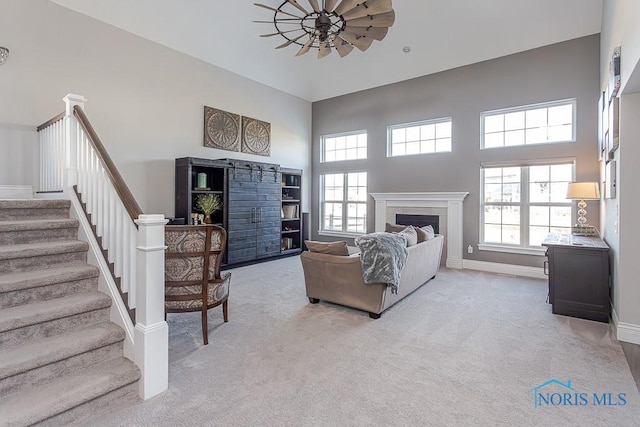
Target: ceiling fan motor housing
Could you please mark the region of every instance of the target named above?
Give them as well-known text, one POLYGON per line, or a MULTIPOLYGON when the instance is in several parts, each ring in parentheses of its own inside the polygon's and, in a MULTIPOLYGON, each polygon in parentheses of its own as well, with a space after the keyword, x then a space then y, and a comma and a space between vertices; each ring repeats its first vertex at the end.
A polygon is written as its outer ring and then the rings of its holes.
MULTIPOLYGON (((276 48, 278 49, 294 44, 301 46, 296 56, 304 55, 312 48, 319 49, 318 58, 328 55, 334 48, 342 58, 352 51, 354 46, 363 52, 370 47, 374 40, 382 40, 386 35, 389 27, 393 25, 395 18, 391 0, 322 0, 306 0, 310 8, 300 0, 285 0, 277 8, 262 4, 253 3, 257 6, 270 10, 274 12, 273 23, 276 27, 277 33, 261 35, 265 37, 280 35, 288 41, 276 48)), ((257 21, 266 23, 269 21, 257 21)))

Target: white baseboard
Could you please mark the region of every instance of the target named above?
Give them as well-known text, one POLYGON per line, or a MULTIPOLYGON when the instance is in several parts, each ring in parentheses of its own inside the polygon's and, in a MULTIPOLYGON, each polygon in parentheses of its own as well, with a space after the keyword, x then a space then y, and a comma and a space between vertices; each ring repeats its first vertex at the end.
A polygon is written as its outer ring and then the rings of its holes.
POLYGON ((499 263, 463 259, 463 269, 467 269, 483 271, 501 274, 505 274, 519 276, 543 279, 548 279, 544 272, 543 268, 499 263))
POLYGON ((33 190, 32 186, 26 185, 0 185, 0 199, 33 199, 33 190))
POLYGON ((463 269, 463 261, 464 260, 455 258, 447 257, 446 262, 445 264, 447 268, 459 269, 463 269))
POLYGON ((640 345, 640 325, 630 324, 631 323, 620 322, 617 313, 615 309, 612 304, 612 318, 616 335, 616 340, 635 344, 640 345))

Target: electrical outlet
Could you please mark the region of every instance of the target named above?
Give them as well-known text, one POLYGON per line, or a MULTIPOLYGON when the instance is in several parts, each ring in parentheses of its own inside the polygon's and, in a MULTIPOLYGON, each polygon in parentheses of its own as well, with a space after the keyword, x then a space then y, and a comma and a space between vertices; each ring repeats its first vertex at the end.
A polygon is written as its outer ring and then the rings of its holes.
POLYGON ((473 246, 470 244, 469 243, 467 250, 468 253, 471 254, 473 253, 473 246))

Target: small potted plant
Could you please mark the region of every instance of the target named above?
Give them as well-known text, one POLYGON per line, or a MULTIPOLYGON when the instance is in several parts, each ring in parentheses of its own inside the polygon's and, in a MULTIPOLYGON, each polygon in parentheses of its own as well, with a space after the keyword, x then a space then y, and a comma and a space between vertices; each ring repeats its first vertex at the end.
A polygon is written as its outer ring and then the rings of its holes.
POLYGON ((204 223, 208 224, 212 223, 211 219, 211 215, 221 209, 222 202, 218 195, 210 194, 202 194, 197 197, 196 202, 196 207, 205 215, 204 219, 204 223))

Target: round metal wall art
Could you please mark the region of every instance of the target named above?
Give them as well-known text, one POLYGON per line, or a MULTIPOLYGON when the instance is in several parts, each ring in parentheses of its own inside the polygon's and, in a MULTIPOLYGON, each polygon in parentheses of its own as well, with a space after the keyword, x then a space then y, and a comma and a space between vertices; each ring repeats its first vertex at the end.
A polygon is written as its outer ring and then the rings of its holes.
POLYGON ((205 107, 205 138, 204 145, 211 147, 234 151, 239 151, 240 120, 240 116, 235 114, 209 107, 205 107))
POLYGON ((242 151, 247 153, 268 156, 270 155, 270 124, 262 121, 246 117, 242 117, 242 124, 243 129, 242 136, 242 151))

